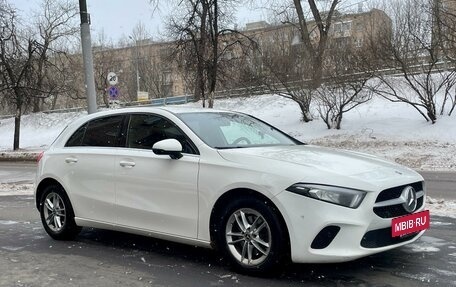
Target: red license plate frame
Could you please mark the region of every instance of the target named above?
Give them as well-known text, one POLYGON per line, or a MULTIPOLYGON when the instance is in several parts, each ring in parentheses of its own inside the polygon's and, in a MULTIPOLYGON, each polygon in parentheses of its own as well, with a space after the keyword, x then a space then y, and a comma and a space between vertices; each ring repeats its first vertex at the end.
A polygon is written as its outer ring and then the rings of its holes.
POLYGON ((417 232, 428 229, 430 226, 430 214, 429 210, 425 210, 417 213, 411 214, 404 216, 393 218, 391 223, 392 237, 397 237, 412 233, 417 232))

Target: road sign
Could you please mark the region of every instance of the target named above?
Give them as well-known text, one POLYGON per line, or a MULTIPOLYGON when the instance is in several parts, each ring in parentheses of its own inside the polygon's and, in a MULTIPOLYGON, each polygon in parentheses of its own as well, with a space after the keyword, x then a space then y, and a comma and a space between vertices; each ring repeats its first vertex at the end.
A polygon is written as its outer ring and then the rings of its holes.
POLYGON ((111 99, 116 99, 119 95, 119 91, 117 87, 115 86, 110 86, 107 91, 108 91, 108 94, 111 99))
POLYGON ((147 92, 142 91, 138 91, 137 94, 137 101, 148 101, 149 99, 149 93, 147 92))
POLYGON ((112 86, 116 85, 118 83, 118 79, 117 75, 113 72, 109 72, 107 78, 108 83, 112 86))

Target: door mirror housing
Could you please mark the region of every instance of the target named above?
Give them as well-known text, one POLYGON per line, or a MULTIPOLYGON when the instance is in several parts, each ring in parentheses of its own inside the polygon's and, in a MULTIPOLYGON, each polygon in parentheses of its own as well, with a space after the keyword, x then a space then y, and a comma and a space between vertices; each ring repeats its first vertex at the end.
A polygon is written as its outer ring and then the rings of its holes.
POLYGON ((179 159, 183 156, 182 153, 182 146, 180 142, 175 139, 166 139, 157 142, 153 145, 152 150, 155 154, 160 155, 168 155, 173 159, 179 159))

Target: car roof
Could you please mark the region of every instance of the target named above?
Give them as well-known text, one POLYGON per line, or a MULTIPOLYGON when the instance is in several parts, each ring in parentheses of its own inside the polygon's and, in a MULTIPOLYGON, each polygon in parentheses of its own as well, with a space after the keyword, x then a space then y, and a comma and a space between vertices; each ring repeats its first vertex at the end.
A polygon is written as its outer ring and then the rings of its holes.
POLYGON ((233 111, 225 110, 208 108, 196 107, 169 106, 159 107, 141 106, 136 107, 128 107, 119 109, 111 110, 104 110, 91 114, 94 117, 115 114, 148 112, 150 113, 162 111, 166 111, 173 114, 194 113, 216 113, 225 112, 223 113, 231 112, 236 113, 233 111))

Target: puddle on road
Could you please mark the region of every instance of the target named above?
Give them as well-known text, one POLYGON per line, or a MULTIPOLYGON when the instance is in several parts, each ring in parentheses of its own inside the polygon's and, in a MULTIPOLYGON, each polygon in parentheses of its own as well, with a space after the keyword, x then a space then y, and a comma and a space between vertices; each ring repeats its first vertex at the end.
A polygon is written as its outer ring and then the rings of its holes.
POLYGON ((18 224, 18 222, 9 220, 0 220, 0 224, 5 225, 9 225, 18 224))
POLYGON ((449 226, 454 224, 452 223, 447 222, 443 222, 435 221, 435 222, 431 221, 431 226, 449 226))
POLYGON ((17 251, 22 249, 25 247, 20 247, 8 246, 5 246, 1 247, 1 248, 8 251, 17 251))

